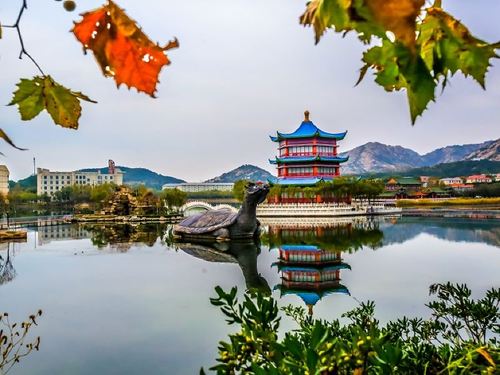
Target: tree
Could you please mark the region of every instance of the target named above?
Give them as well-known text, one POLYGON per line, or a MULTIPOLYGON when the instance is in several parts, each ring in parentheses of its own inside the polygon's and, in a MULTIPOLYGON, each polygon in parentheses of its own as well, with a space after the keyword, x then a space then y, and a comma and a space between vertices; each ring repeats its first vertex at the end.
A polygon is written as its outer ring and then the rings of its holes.
POLYGON ((116 186, 117 185, 113 184, 105 183, 107 184, 97 185, 93 187, 90 193, 90 200, 95 203, 99 204, 110 200, 112 196, 116 190, 116 186))
POLYGON ((166 189, 161 192, 160 197, 160 198, 165 204, 169 209, 176 207, 180 207, 186 203, 187 197, 187 193, 176 188, 174 189, 166 189))
POLYGON ((242 202, 244 198, 246 185, 251 181, 245 179, 241 179, 236 181, 233 186, 233 194, 235 198, 236 199, 241 202, 242 202))

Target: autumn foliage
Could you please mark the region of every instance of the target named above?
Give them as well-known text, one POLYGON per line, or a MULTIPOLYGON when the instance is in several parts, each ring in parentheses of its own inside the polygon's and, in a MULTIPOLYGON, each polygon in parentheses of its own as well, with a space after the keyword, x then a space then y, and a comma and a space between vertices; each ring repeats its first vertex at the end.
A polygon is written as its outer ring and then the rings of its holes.
MULTIPOLYGON (((362 63, 358 83, 362 81, 368 71, 373 72, 375 82, 387 91, 406 91, 412 123, 423 113, 429 103, 435 100, 438 87, 445 88, 449 79, 457 72, 474 79, 484 88, 486 74, 500 47, 500 43, 489 43, 474 36, 467 27, 442 8, 441 0, 428 1, 422 0, 309 0, 300 19, 301 24, 314 27, 316 44, 328 29, 343 35, 349 32, 355 32, 359 40, 367 46, 362 56, 362 63)), ((154 97, 160 72, 163 66, 170 64, 166 51, 179 46, 177 38, 163 46, 153 42, 129 16, 111 0, 101 7, 82 14, 82 19, 74 24, 72 31, 78 41, 82 43, 85 52, 91 49, 105 77, 114 77, 117 86, 123 84, 154 97)), ((16 29, 20 44, 20 57, 24 56, 30 59, 41 74, 30 79, 21 79, 10 104, 18 106, 22 120, 31 120, 45 109, 55 123, 68 128, 78 129, 82 101, 94 102, 84 94, 64 87, 44 72, 34 58, 27 51, 21 35, 20 23, 23 13, 27 8, 27 0, 22 0, 18 17, 13 25, 0 24, 0 39, 4 28, 16 29)), ((73 0, 66 0, 63 5, 69 12, 77 5, 73 0)), ((0 138, 15 147, 12 141, 0 127, 0 138)))
POLYGON ((177 39, 168 43, 165 47, 161 47, 149 39, 132 19, 128 17, 126 13, 113 2, 109 1, 106 5, 82 15, 83 19, 74 25, 72 32, 82 44, 85 50, 90 49, 93 53, 105 76, 114 77, 117 85, 125 84, 129 88, 133 87, 154 97, 159 73, 163 66, 171 63, 164 51, 178 47, 177 39))

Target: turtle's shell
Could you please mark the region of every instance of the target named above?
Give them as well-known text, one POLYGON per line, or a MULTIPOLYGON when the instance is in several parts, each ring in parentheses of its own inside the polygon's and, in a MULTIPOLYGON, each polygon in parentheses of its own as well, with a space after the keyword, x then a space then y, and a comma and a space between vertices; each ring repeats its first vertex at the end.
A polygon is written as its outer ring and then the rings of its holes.
POLYGON ((178 224, 174 226, 174 232, 178 233, 193 234, 204 234, 209 233, 221 228, 228 227, 236 221, 238 214, 229 209, 221 209, 217 210, 210 210, 206 212, 188 217, 178 224))

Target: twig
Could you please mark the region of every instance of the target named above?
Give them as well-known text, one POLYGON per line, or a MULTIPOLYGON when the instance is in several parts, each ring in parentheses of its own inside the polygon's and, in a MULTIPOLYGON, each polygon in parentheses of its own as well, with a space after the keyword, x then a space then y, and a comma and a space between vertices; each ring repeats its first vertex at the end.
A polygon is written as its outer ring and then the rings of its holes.
POLYGON ((33 63, 44 77, 45 74, 37 62, 28 52, 25 47, 20 27, 20 22, 24 12, 27 8, 27 0, 22 0, 22 5, 15 22, 13 25, 4 25, 1 27, 8 28, 16 28, 17 32, 21 49, 19 56, 19 59, 22 59, 23 55, 27 56, 33 63))

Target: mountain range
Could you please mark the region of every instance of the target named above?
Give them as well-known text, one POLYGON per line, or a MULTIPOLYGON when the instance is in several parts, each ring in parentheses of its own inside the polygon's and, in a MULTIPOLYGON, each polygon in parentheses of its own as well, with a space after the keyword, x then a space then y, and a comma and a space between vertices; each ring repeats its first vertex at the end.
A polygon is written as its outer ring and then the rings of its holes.
POLYGON ((245 164, 221 175, 213 178, 204 182, 233 182, 243 179, 253 181, 267 181, 268 179, 273 177, 273 175, 267 171, 259 167, 247 164, 245 164))
POLYGON ((428 167, 440 164, 460 161, 465 160, 477 160, 481 159, 496 160, 499 158, 498 151, 500 139, 493 141, 488 141, 477 144, 455 145, 440 148, 422 155, 410 149, 399 146, 393 146, 375 142, 370 142, 341 154, 342 156, 349 155, 349 160, 341 166, 344 174, 359 174, 402 171, 418 167, 428 167))
MULTIPOLYGON (((458 176, 479 173, 500 173, 500 139, 475 144, 455 145, 440 148, 422 155, 408 148, 383 144, 376 142, 370 142, 346 152, 341 155, 349 155, 349 161, 342 165, 342 174, 353 174, 358 175, 402 173, 409 176, 427 175, 434 176, 458 176)), ((170 183, 181 183, 186 181, 181 179, 160 174, 145 168, 134 168, 123 166, 117 166, 124 174, 124 183, 130 185, 143 184, 150 188, 161 190, 163 184, 170 183)), ((254 165, 245 164, 232 170, 210 179, 205 182, 234 182, 241 179, 246 179, 254 181, 265 181, 274 176, 267 171, 254 165)), ((33 175, 17 182, 25 188, 36 188, 36 180, 33 175)), ((82 171, 95 171, 99 170, 103 173, 107 173, 107 167, 82 169, 82 171)), ((14 182, 10 182, 12 187, 14 182)))

